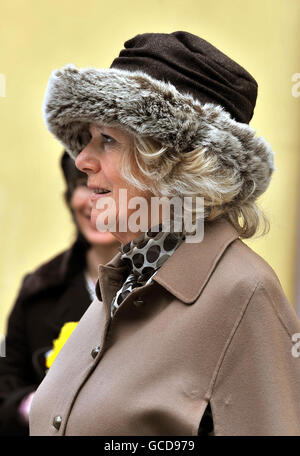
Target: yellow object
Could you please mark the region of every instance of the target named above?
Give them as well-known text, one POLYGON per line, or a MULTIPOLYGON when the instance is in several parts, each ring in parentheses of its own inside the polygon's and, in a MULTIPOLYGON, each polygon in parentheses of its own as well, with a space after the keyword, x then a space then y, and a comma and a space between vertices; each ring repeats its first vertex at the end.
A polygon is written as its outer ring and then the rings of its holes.
POLYGON ((72 333, 78 324, 78 322, 68 322, 63 325, 59 334, 58 338, 53 341, 53 348, 46 356, 46 368, 50 368, 55 359, 65 343, 72 333))

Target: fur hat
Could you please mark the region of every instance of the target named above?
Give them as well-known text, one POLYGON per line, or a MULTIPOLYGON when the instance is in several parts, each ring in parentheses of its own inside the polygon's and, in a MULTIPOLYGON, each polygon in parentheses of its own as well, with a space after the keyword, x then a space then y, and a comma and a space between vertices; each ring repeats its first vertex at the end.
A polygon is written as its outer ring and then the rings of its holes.
POLYGON ((97 69, 93 68, 79 69, 71 64, 52 72, 47 87, 43 108, 45 121, 49 130, 62 144, 73 158, 87 145, 90 139, 89 124, 93 122, 112 127, 120 127, 132 134, 153 138, 163 145, 180 153, 184 153, 200 147, 210 149, 216 154, 223 165, 235 168, 245 180, 255 182, 253 197, 261 195, 267 188, 274 168, 273 153, 268 143, 261 137, 257 137, 255 132, 248 124, 253 114, 257 92, 257 83, 249 73, 228 57, 206 41, 187 32, 176 32, 169 34, 161 34, 149 33, 138 35, 125 43, 125 48, 114 61, 109 69, 97 69))

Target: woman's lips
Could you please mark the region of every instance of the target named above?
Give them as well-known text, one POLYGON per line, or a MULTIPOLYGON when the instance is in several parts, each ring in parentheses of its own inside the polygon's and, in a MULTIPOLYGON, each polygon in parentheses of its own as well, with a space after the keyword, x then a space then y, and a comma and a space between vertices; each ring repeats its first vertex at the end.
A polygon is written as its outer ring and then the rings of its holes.
POLYGON ((102 197, 109 196, 111 195, 111 191, 104 193, 99 193, 93 192, 91 193, 91 197, 90 197, 92 201, 96 200, 102 197))

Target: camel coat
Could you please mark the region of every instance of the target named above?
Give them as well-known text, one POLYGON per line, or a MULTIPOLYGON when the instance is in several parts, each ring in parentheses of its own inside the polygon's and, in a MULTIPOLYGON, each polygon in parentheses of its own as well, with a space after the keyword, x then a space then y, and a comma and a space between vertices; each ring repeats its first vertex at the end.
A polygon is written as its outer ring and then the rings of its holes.
POLYGON ((209 402, 212 410, 215 436, 300 435, 300 359, 297 355, 293 334, 300 333, 300 322, 294 310, 286 298, 276 274, 270 266, 241 240, 232 225, 225 220, 205 224, 204 239, 199 243, 183 243, 153 277, 153 283, 135 289, 124 301, 110 321, 110 304, 124 277, 119 254, 107 265, 99 267, 99 280, 96 287, 98 298, 91 305, 58 356, 38 389, 33 401, 30 417, 30 435, 127 436, 131 435, 168 436, 196 436, 202 416, 209 402))

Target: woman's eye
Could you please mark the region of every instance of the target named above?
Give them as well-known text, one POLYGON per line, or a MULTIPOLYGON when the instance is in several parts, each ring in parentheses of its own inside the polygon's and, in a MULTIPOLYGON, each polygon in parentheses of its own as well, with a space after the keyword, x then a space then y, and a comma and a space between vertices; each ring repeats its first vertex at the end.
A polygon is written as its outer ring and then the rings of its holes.
POLYGON ((103 133, 101 134, 102 138, 104 144, 110 144, 114 143, 115 140, 114 139, 107 135, 104 135, 103 133))

